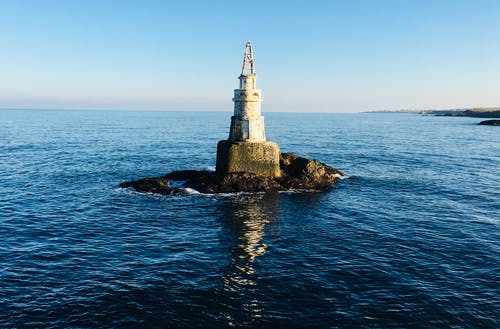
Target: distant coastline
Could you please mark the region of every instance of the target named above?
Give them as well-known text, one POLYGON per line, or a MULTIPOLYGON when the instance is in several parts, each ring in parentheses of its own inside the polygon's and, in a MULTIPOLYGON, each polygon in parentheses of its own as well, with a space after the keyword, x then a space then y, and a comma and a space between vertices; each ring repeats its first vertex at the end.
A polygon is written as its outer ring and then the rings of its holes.
POLYGON ((394 110, 381 110, 369 111, 365 113, 417 113, 423 115, 443 116, 464 117, 494 118, 500 118, 500 107, 491 107, 489 108, 475 108, 455 109, 435 110, 431 109, 423 110, 408 109, 394 110))

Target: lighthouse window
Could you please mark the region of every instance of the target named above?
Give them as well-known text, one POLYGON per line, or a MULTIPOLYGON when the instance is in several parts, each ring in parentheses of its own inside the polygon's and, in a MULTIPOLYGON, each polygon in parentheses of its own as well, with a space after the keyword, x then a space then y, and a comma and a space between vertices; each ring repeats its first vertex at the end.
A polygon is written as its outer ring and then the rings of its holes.
POLYGON ((254 93, 253 96, 257 96, 258 98, 259 94, 258 93, 254 93))

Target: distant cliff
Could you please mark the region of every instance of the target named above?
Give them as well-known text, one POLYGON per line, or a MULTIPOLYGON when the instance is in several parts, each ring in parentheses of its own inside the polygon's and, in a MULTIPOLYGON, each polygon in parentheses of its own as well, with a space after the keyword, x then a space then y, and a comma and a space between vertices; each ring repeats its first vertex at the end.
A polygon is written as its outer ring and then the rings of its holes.
POLYGON ((445 116, 468 117, 493 118, 500 118, 500 107, 492 107, 490 108, 471 108, 457 109, 435 110, 430 109, 424 110, 413 110, 409 109, 397 110, 391 110, 385 111, 383 110, 371 111, 368 113, 419 113, 423 115, 445 116))
POLYGON ((492 118, 500 118, 500 107, 496 107, 494 108, 475 108, 471 109, 451 110, 438 110, 424 111, 428 114, 438 116, 465 116, 469 117, 492 118))

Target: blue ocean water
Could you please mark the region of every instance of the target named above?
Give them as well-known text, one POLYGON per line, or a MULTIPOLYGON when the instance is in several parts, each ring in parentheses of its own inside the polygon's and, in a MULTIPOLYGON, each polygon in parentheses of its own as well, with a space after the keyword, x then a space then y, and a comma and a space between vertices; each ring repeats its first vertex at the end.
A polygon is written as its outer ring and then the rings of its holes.
POLYGON ((350 175, 329 192, 159 196, 139 193, 117 187, 121 181, 160 175, 176 169, 214 169, 216 141, 227 138, 230 113, 14 110, 1 110, 0 121, 0 328, 67 328, 71 327, 134 328, 222 328, 227 327, 348 328, 500 328, 500 245, 500 128, 477 125, 478 118, 421 117, 413 114, 311 114, 265 113, 268 139, 278 142, 282 150, 321 160, 350 175))

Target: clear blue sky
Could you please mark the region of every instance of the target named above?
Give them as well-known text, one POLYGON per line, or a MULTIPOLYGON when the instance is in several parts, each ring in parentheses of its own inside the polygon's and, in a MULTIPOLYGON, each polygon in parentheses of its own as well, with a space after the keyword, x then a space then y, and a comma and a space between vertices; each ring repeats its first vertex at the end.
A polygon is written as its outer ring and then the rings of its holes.
POLYGON ((245 42, 250 39, 254 44, 256 67, 259 76, 258 87, 263 89, 263 111, 347 112, 377 109, 426 108, 454 108, 482 106, 500 106, 500 1, 471 0, 467 1, 454 0, 292 1, 184 1, 0 0, 0 108, 164 109, 169 110, 232 110, 232 89, 236 88, 245 42))

